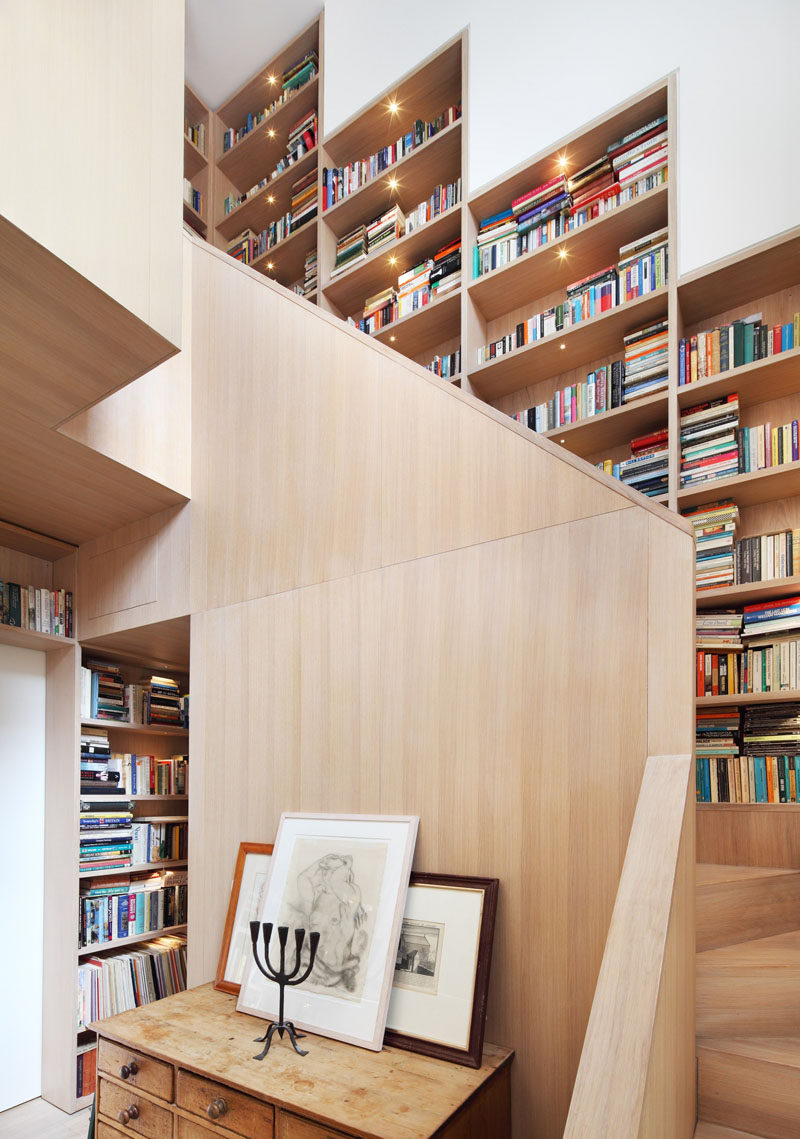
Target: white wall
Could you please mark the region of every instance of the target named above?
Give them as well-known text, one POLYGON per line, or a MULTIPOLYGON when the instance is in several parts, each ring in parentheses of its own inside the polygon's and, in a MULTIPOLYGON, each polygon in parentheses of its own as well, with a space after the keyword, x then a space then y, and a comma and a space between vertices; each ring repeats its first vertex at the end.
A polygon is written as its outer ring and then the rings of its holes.
POLYGON ((325 123, 326 134, 468 23, 471 28, 469 92, 470 142, 470 190, 474 190, 675 68, 679 68, 679 272, 687 271, 800 223, 800 152, 795 139, 800 97, 800 70, 796 60, 800 31, 800 4, 795 0, 677 0, 667 4, 646 0, 577 0, 561 5, 539 0, 407 0, 385 18, 376 19, 369 0, 326 0, 325 123))
POLYGON ((0 1008, 2 1012, 3 1037, 0 1067, 0 1111, 38 1096, 41 1090, 43 889, 44 859, 45 715, 45 653, 0 645, 0 866, 0 912, 3 916, 0 944, 0 1008))

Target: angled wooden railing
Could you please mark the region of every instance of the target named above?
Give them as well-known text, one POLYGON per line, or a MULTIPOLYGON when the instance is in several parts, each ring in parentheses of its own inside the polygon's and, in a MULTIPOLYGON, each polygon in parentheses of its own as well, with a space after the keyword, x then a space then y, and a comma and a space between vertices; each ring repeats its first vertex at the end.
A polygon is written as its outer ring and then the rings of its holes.
POLYGON ((691 756, 649 756, 645 768, 573 1092, 563 1139, 691 1139, 695 1127, 694 902, 694 810, 690 796, 691 756))

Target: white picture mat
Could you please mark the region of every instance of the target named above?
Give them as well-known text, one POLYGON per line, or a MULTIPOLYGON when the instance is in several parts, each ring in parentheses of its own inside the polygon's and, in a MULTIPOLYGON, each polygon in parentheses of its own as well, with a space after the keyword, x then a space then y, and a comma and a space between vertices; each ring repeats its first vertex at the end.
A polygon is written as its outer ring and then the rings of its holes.
MULTIPOLYGON (((417 817, 387 819, 376 817, 283 815, 273 851, 269 885, 260 920, 274 922, 281 905, 295 841, 298 837, 327 838, 335 848, 336 840, 346 836, 347 841, 387 842, 383 887, 375 914, 374 934, 369 952, 362 995, 359 1001, 286 986, 285 995, 285 1017, 298 1027, 379 1050, 381 1046, 387 1008, 418 823, 417 817)), ((269 1020, 278 1017, 279 986, 263 977, 251 956, 240 989, 237 1009, 269 1020)), ((294 965, 294 938, 291 929, 287 944, 287 965, 294 965)), ((271 959, 274 965, 278 962, 277 934, 273 931, 271 959)), ((259 947, 263 952, 263 937, 259 937, 259 947)))
POLYGON ((445 928, 441 949, 441 959, 437 994, 430 994, 406 988, 393 987, 387 1017, 387 1027, 413 1037, 464 1049, 468 1048, 469 1042, 484 896, 484 890, 469 888, 458 888, 420 884, 411 886, 408 892, 404 917, 413 920, 443 924, 445 928))
POLYGON ((241 984, 248 960, 252 958, 252 946, 249 922, 258 919, 262 908, 270 873, 272 855, 253 852, 246 852, 244 863, 224 975, 224 980, 235 984, 241 984))

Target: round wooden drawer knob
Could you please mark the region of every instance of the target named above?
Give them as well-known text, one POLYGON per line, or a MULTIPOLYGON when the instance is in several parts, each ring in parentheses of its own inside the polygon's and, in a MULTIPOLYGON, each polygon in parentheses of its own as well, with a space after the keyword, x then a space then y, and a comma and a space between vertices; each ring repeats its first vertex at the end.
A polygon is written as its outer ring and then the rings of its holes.
POLYGON ((135 1060, 131 1060, 129 1064, 122 1065, 119 1071, 119 1075, 122 1080, 127 1080, 130 1076, 134 1076, 138 1073, 139 1069, 137 1062, 135 1060))
POLYGON ((206 1108, 206 1114, 210 1119, 215 1120, 226 1114, 227 1110, 227 1105, 225 1100, 220 1097, 216 1097, 206 1108))
POLYGON ((128 1124, 130 1121, 138 1118, 139 1114, 137 1106, 133 1104, 126 1110, 124 1109, 119 1112, 117 1118, 120 1123, 124 1125, 128 1124))

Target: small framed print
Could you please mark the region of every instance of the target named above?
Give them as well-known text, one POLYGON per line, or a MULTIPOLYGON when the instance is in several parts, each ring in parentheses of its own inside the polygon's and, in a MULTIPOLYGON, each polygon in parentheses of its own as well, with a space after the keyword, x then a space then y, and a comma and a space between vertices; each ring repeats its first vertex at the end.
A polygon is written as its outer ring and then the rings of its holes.
MULTIPOLYGON (((290 927, 289 946, 293 943, 292 928, 321 934, 312 973, 304 983, 285 991, 285 1015, 296 1027, 374 1050, 381 1050, 398 943, 419 819, 415 816, 364 816, 283 814, 278 832, 267 891, 257 920, 290 927)), ((279 987, 263 978, 250 953, 239 995, 237 1010, 267 1019, 277 1018, 279 987)), ((309 961, 308 937, 301 953, 301 968, 309 961)), ((286 962, 290 969, 294 964, 292 948, 286 962)))
POLYGON ((269 878, 273 844, 266 844, 242 842, 239 847, 214 987, 232 994, 238 994, 246 965, 252 954, 252 948, 249 921, 259 918, 269 878))
POLYGON ((476 1068, 481 1064, 499 880, 415 872, 411 877, 396 961, 384 1043, 476 1068))

